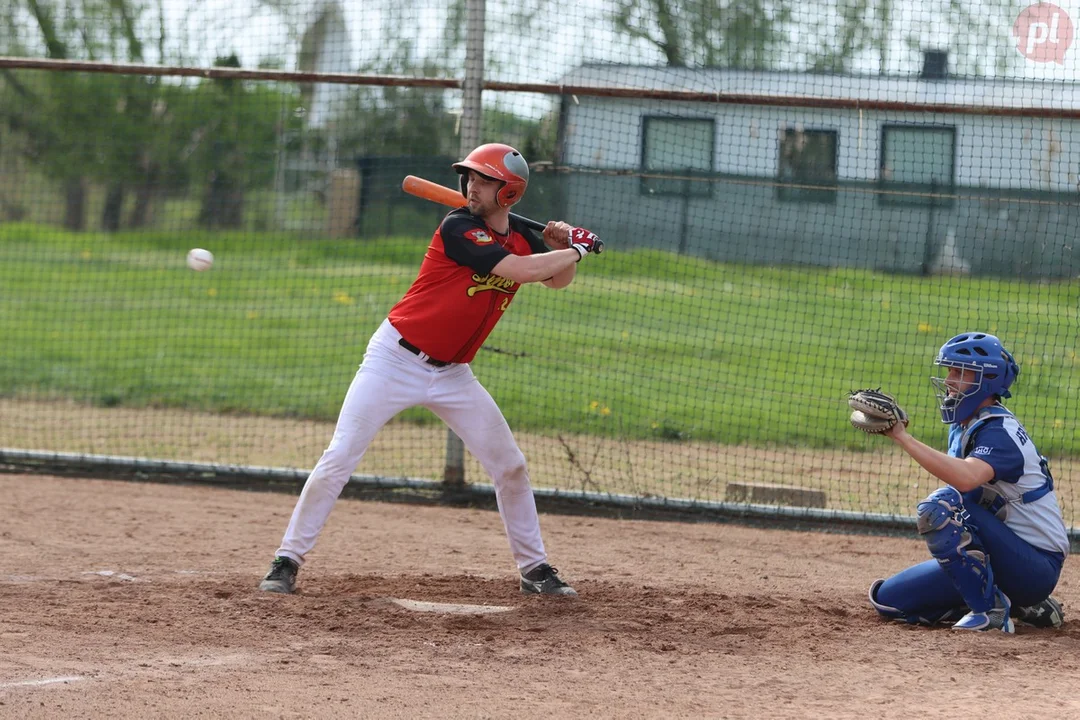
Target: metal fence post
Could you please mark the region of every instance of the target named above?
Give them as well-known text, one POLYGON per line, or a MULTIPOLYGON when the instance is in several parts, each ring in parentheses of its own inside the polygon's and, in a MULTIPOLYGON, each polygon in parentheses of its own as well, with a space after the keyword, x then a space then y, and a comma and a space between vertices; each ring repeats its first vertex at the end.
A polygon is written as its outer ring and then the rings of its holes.
MULTIPOLYGON (((486 0, 466 0, 466 47, 459 145, 459 156, 464 157, 480 143, 482 120, 482 87, 484 72, 484 44, 486 0)), ((453 431, 448 429, 443 481, 447 489, 460 488, 465 484, 464 458, 464 444, 453 431)))
POLYGON ((935 227, 935 219, 936 197, 938 190, 936 178, 932 178, 930 184, 929 202, 927 214, 927 224, 924 245, 923 261, 921 267, 922 275, 930 275, 933 265, 935 253, 936 245, 934 237, 935 227))

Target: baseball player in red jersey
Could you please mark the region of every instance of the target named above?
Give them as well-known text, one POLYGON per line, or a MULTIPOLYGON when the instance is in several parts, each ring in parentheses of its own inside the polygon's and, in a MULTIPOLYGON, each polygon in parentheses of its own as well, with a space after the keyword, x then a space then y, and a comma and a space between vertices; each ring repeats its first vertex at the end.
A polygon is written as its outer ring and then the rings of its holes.
POLYGON ((498 406, 473 375, 469 363, 524 283, 540 282, 551 288, 564 288, 574 280, 578 261, 603 248, 595 234, 562 222, 548 222, 542 240, 510 217, 510 207, 523 197, 530 172, 521 154, 505 144, 481 145, 453 167, 461 175, 461 188, 468 205, 448 213, 431 240, 416 280, 369 341, 364 358, 344 400, 332 440, 307 479, 272 565, 259 586, 265 592, 294 593, 297 571, 312 548, 337 498, 378 431, 399 412, 413 406, 425 406, 447 423, 480 462, 494 483, 498 507, 520 576, 520 589, 527 594, 577 595, 547 561, 526 462, 498 406))

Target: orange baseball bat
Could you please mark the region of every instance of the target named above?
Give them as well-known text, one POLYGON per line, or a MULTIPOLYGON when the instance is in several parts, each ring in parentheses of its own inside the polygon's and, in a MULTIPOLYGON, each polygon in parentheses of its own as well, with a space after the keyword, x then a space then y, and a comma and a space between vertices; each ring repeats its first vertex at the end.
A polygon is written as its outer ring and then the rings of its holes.
POLYGON ((402 185, 403 191, 414 196, 447 206, 457 208, 465 206, 466 202, 460 191, 452 189, 413 175, 407 175, 404 179, 402 185))
MULTIPOLYGON (((456 208, 465 207, 466 201, 459 191, 449 188, 419 177, 409 175, 404 178, 402 185, 403 191, 414 196, 447 206, 456 208)), ((512 213, 511 217, 532 228, 542 232, 546 224, 512 213)))
MULTIPOLYGON (((402 185, 403 191, 414 196, 447 206, 457 208, 464 207, 466 203, 465 199, 458 190, 455 190, 416 176, 408 175, 404 178, 402 185)), ((510 212, 510 217, 527 226, 541 232, 547 226, 543 223, 510 212)), ((603 249, 603 242, 598 240, 595 252, 599 254, 603 249)))

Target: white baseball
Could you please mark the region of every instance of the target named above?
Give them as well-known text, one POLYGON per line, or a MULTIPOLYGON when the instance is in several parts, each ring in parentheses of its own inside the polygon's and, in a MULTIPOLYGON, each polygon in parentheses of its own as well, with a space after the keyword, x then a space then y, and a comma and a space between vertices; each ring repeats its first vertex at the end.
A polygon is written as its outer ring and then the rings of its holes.
POLYGON ((214 259, 212 253, 207 250, 199 248, 193 248, 187 255, 187 264, 190 269, 197 271, 203 271, 208 270, 212 267, 214 259))

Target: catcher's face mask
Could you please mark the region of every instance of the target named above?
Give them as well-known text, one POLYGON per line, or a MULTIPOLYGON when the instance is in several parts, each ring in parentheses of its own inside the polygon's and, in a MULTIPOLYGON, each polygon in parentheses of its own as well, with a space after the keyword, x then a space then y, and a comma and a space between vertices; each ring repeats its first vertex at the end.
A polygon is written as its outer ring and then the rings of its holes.
POLYGON ((979 384, 978 372, 958 367, 950 367, 948 374, 944 381, 952 396, 956 396, 979 384))
POLYGON ((978 364, 953 362, 939 358, 935 363, 939 367, 948 368, 948 373, 945 377, 935 376, 931 377, 931 381, 934 386, 943 422, 949 424, 965 421, 974 412, 976 408, 988 395, 983 389, 983 368, 978 364))
POLYGON ((964 379, 971 377, 973 381, 969 385, 961 387, 962 383, 954 383, 952 392, 946 378, 935 377, 931 379, 937 392, 943 422, 950 424, 964 422, 973 415, 985 399, 992 397, 1007 398, 1011 396, 1009 387, 1020 371, 1012 356, 1004 349, 996 336, 979 332, 959 334, 947 341, 941 348, 935 360, 935 365, 972 372, 964 374, 964 379))

